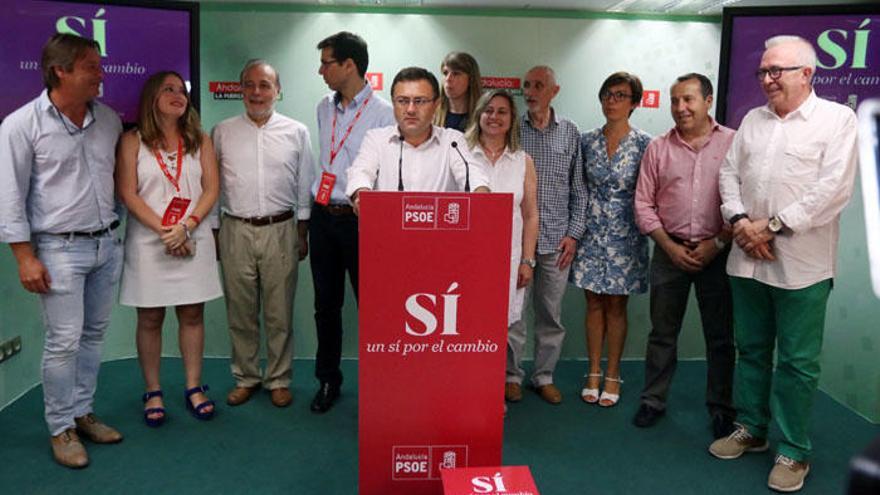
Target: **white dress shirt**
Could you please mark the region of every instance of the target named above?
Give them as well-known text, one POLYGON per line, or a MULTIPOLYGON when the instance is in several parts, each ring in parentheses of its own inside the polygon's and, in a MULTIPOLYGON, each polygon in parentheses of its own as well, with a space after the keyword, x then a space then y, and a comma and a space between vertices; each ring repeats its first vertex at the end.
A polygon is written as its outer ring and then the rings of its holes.
POLYGON ((822 99, 812 93, 798 109, 781 118, 768 106, 752 109, 743 120, 721 168, 719 183, 722 200, 721 211, 726 221, 736 214, 747 213, 752 220, 778 216, 789 232, 776 236, 771 245, 776 261, 763 261, 749 257, 735 244, 728 260, 727 270, 730 275, 754 279, 775 287, 790 289, 803 288, 834 276, 839 230, 839 215, 852 195, 856 168, 856 120, 854 112, 848 107, 822 99))
POLYGON ((243 218, 271 216, 295 209, 297 220, 309 220, 311 210, 310 189, 315 173, 308 129, 301 123, 274 111, 268 121, 261 128, 244 114, 224 120, 214 127, 213 139, 218 159, 221 181, 221 208, 224 212, 243 218))
POLYGON ((346 194, 349 198, 360 188, 381 191, 397 191, 399 178, 402 174, 403 191, 428 191, 433 192, 464 191, 466 168, 459 153, 451 146, 456 141, 459 150, 469 165, 469 179, 471 191, 479 187, 489 187, 488 175, 481 165, 474 160, 468 149, 463 134, 456 130, 432 126, 431 136, 416 148, 402 140, 398 128, 394 125, 371 130, 366 133, 357 157, 348 171, 346 194), (402 165, 399 175, 399 163, 402 158, 402 165))
POLYGON ((119 117, 113 110, 97 101, 91 102, 81 129, 56 109, 44 89, 40 96, 10 114, 0 126, 0 242, 9 243, 30 241, 31 233, 91 232, 109 227, 118 217, 113 178, 115 166, 115 149, 122 127, 119 117))

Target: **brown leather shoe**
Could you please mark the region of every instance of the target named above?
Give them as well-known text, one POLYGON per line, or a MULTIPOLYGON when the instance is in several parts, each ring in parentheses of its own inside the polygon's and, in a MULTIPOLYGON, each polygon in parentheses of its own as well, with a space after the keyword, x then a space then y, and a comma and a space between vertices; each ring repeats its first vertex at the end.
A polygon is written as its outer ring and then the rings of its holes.
POLYGON ((89 463, 88 455, 74 428, 70 428, 59 434, 50 438, 51 447, 53 452, 54 459, 60 464, 67 467, 77 469, 86 467, 89 463))
POLYGON ((505 400, 509 402, 518 402, 522 400, 522 389, 520 384, 512 382, 505 382, 505 400))
POLYGON ((272 404, 278 407, 285 407, 291 404, 293 399, 292 395, 288 387, 281 387, 270 390, 272 404))
POLYGON ((562 395, 560 390, 553 384, 549 384, 545 385, 536 387, 536 391, 542 399, 551 404, 556 405, 562 403, 562 395))
POLYGON ((123 436, 120 432, 100 421, 92 412, 82 417, 75 418, 76 428, 77 432, 92 442, 102 444, 108 444, 117 443, 123 440, 123 436))
POLYGON ((237 406, 243 404, 248 401, 255 392, 261 387, 257 385, 252 387, 243 387, 237 386, 228 393, 226 401, 229 406, 237 406))

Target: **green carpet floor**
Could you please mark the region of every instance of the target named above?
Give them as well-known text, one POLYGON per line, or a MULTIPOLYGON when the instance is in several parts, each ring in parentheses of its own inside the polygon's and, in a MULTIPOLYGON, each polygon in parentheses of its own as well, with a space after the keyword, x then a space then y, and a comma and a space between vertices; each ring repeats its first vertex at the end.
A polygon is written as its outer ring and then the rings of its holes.
MULTIPOLYGON (((86 470, 74 471, 56 465, 52 460, 42 414, 41 388, 35 388, 0 413, 0 494, 194 494, 231 493, 331 495, 357 493, 357 412, 356 361, 346 361, 343 366, 347 379, 339 405, 322 417, 309 412, 308 405, 316 385, 312 377, 313 361, 295 361, 294 404, 287 409, 274 408, 265 392, 241 407, 231 408, 222 403, 230 383, 226 359, 206 360, 204 378, 213 388, 211 395, 220 404, 217 418, 209 422, 198 422, 183 409, 181 360, 165 358, 162 370, 169 420, 161 429, 148 429, 140 419, 141 380, 136 359, 105 363, 102 367, 96 409, 98 414, 125 434, 124 442, 115 446, 87 445, 93 463, 86 470)), ((578 397, 584 362, 567 361, 559 364, 556 381, 566 396, 563 404, 551 407, 529 392, 521 403, 512 404, 505 427, 504 464, 530 466, 542 495, 643 494, 764 494, 773 453, 750 454, 733 461, 717 461, 706 452, 710 435, 703 403, 705 363, 697 362, 680 363, 666 417, 655 427, 645 431, 631 425, 643 376, 643 362, 624 362, 622 374, 626 380, 620 405, 608 410, 582 403, 578 397)), ((814 456, 811 474, 803 494, 844 494, 849 459, 880 433, 880 427, 869 423, 819 392, 814 413, 814 456)), ((774 430, 771 443, 780 436, 774 430)))

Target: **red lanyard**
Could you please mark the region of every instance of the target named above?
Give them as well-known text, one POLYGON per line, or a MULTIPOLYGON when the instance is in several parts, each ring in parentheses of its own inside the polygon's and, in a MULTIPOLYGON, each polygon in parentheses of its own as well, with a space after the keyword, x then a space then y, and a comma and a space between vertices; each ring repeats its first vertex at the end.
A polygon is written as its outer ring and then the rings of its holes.
POLYGON ((178 141, 176 176, 172 177, 158 149, 154 151, 154 153, 160 168, 165 176, 172 184, 178 192, 180 191, 179 182, 182 170, 183 142, 180 137, 178 141))
POLYGON ((329 165, 332 166, 336 156, 342 148, 345 142, 349 136, 354 126, 360 117, 372 95, 371 93, 364 101, 355 115, 345 134, 340 142, 338 147, 334 150, 335 140, 335 132, 338 113, 338 109, 334 105, 334 117, 332 123, 330 150, 330 161, 329 165))

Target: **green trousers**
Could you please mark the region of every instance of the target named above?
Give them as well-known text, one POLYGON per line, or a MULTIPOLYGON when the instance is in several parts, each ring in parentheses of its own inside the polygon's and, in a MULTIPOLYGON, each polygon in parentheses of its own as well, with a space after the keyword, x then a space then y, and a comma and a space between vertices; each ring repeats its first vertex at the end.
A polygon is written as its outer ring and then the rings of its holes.
POLYGON ((827 301, 832 285, 831 278, 798 290, 776 288, 751 279, 730 276, 733 305, 734 330, 738 356, 734 384, 734 400, 738 413, 738 420, 753 436, 766 439, 771 415, 775 418, 783 436, 777 452, 798 461, 805 461, 810 457, 812 448, 809 436, 809 425, 820 372, 820 360, 827 301), (777 354, 774 370, 774 348, 777 354))

